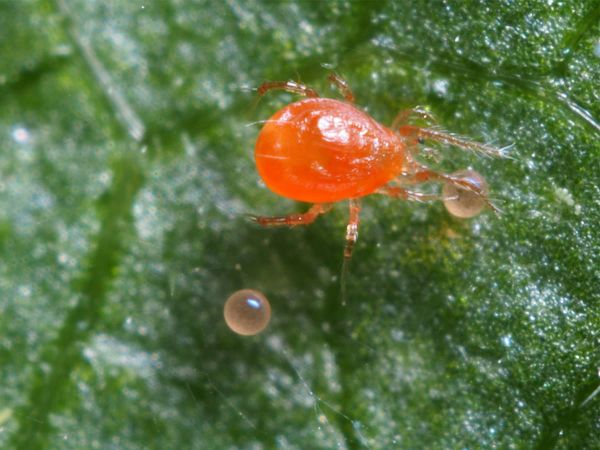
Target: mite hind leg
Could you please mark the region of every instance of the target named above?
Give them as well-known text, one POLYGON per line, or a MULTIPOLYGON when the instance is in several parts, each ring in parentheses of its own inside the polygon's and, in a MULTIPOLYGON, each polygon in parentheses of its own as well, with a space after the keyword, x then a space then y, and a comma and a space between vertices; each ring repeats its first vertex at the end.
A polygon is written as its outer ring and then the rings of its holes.
POLYGON ((287 226, 291 227, 301 225, 306 225, 311 223, 320 215, 326 213, 331 209, 332 205, 323 203, 324 204, 314 204, 306 213, 299 213, 282 216, 275 216, 271 217, 267 216, 261 216, 249 215, 248 217, 262 226, 268 227, 275 226, 287 226))
POLYGON ((277 81, 273 82, 264 82, 257 90, 258 94, 262 97, 265 93, 271 90, 282 90, 293 93, 305 96, 311 98, 316 98, 320 96, 317 91, 301 83, 294 81, 277 81))
POLYGON ((328 77, 328 80, 335 85, 342 94, 347 101, 354 104, 355 97, 347 82, 342 77, 335 73, 331 73, 328 77))

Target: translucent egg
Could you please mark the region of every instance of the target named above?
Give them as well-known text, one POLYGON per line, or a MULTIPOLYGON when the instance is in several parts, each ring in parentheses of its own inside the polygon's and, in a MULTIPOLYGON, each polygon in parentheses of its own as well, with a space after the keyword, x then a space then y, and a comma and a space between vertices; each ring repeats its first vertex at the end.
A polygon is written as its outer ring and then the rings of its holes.
POLYGON ((229 328, 237 334, 248 336, 257 334, 264 330, 270 321, 271 309, 269 302, 263 294, 255 290, 249 289, 244 289, 234 292, 227 300, 224 307, 224 318, 229 328))
POLYGON ((488 192, 488 187, 486 182, 480 174, 472 170, 462 170, 452 174, 453 176, 465 179, 480 189, 481 195, 470 190, 455 185, 450 183, 445 183, 442 191, 443 201, 446 208, 450 214, 460 218, 470 218, 475 216, 481 212, 486 205, 485 199, 488 192))

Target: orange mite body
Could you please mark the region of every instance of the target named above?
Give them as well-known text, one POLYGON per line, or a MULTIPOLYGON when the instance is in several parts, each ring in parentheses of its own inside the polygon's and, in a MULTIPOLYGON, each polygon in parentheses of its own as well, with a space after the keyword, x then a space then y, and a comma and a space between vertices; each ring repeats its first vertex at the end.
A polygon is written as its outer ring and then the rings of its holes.
POLYGON ((333 203, 343 200, 348 200, 350 215, 346 231, 345 261, 349 259, 358 234, 360 198, 375 193, 405 200, 420 201, 442 200, 450 213, 458 217, 467 218, 477 214, 486 206, 495 209, 487 197, 487 185, 481 176, 472 170, 450 174, 434 171, 417 160, 422 145, 429 141, 445 144, 490 156, 503 156, 500 150, 441 131, 437 128, 424 127, 412 124, 410 119, 416 116, 429 121, 433 119, 429 113, 420 109, 401 111, 389 128, 380 124, 353 104, 354 96, 346 82, 334 73, 329 78, 344 95, 345 101, 323 98, 313 89, 297 82, 266 82, 258 89, 260 96, 271 90, 283 90, 302 95, 308 98, 292 103, 276 112, 264 125, 256 141, 255 158, 258 171, 268 188, 284 197, 314 204, 307 212, 270 217, 266 216, 250 216, 262 226, 289 226, 306 225, 330 210, 333 203), (443 182, 447 196, 416 191, 409 188, 432 181, 443 182))
POLYGON ((255 159, 259 174, 269 188, 281 196, 300 201, 315 203, 331 202, 364 196, 372 193, 399 175, 403 169, 405 145, 398 134, 377 122, 365 113, 349 103, 327 98, 309 98, 291 104, 281 109, 268 120, 259 135, 255 149, 255 159))

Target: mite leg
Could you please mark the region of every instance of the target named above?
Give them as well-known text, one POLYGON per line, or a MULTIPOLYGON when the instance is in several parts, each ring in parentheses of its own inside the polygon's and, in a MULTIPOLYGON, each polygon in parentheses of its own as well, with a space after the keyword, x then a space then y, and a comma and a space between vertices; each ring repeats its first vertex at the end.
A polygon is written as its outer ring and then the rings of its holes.
POLYGON ((418 149, 418 153, 432 160, 436 163, 441 163, 441 157, 440 157, 438 149, 426 146, 422 146, 418 149))
POLYGON ((391 128, 393 130, 399 130, 401 126, 409 122, 412 117, 416 117, 424 120, 430 123, 435 123, 437 122, 433 115, 424 109, 419 107, 416 107, 411 109, 401 110, 397 115, 392 123, 391 128))
POLYGON ((482 187, 470 179, 434 171, 423 165, 422 164, 414 163, 416 169, 414 173, 403 177, 398 182, 412 184, 418 184, 430 181, 442 181, 448 183, 464 190, 472 192, 482 199, 489 208, 497 214, 501 211, 489 200, 485 191, 482 187))
POLYGON ((430 194, 412 191, 399 187, 386 185, 378 189, 376 192, 380 194, 386 195, 391 197, 396 198, 413 201, 422 202, 426 202, 430 201, 441 200, 442 198, 441 196, 434 194, 430 194))
POLYGON ((341 77, 335 73, 331 73, 328 77, 329 81, 336 85, 336 86, 348 102, 354 103, 355 97, 347 82, 341 77))
POLYGON ((293 93, 302 95, 308 97, 314 98, 319 97, 318 93, 313 89, 308 87, 303 84, 293 81, 283 81, 281 82, 266 82, 262 84, 257 90, 259 96, 263 96, 267 91, 274 90, 284 90, 293 93))
POLYGON ((349 204, 350 215, 346 233, 346 244, 344 250, 340 281, 341 285, 341 301, 342 305, 346 305, 347 294, 346 289, 348 268, 354 246, 358 237, 358 232, 360 209, 361 209, 359 201, 356 199, 350 199, 349 204))
POLYGON ((273 217, 248 215, 248 217, 252 220, 265 227, 272 226, 289 226, 291 227, 301 225, 306 225, 312 223, 318 216, 327 212, 332 208, 331 204, 314 204, 306 213, 294 214, 283 216, 277 216, 273 217))
POLYGON ((357 240, 358 236, 359 216, 361 207, 359 201, 356 199, 350 199, 349 204, 350 215, 346 233, 346 243, 344 251, 344 257, 347 261, 351 258, 354 245, 357 240))
POLYGON ((423 148, 420 144, 424 144, 424 138, 419 136, 417 132, 420 128, 416 126, 406 126, 415 118, 423 120, 430 124, 434 124, 437 122, 435 118, 431 113, 420 107, 415 107, 415 108, 403 110, 398 113, 391 125, 391 129, 398 132, 404 139, 408 150, 412 156, 416 156, 421 153, 426 153, 436 159, 438 153, 436 150, 429 147, 423 148))
POLYGON ((419 140, 429 139, 435 141, 455 146, 465 150, 469 150, 483 155, 495 157, 504 157, 506 156, 504 152, 507 148, 499 149, 489 145, 476 142, 465 139, 452 134, 429 128, 425 128, 409 125, 398 126, 399 134, 406 137, 413 137, 419 140))

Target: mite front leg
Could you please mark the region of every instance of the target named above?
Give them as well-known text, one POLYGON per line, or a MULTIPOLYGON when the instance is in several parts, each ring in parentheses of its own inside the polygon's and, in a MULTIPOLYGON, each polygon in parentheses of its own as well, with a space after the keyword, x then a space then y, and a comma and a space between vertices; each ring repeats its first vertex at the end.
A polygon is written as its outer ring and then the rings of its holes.
POLYGON ((468 140, 452 134, 429 128, 423 128, 411 125, 398 126, 398 132, 402 137, 415 139, 420 142, 427 139, 455 146, 465 150, 469 150, 484 155, 494 157, 506 157, 505 151, 511 146, 500 149, 489 145, 468 140))
POLYGON ((306 225, 312 223, 318 216, 327 212, 331 209, 332 205, 330 204, 314 204, 306 213, 296 214, 292 214, 284 216, 273 216, 275 217, 248 215, 248 217, 262 226, 268 227, 273 226, 287 226, 291 227, 301 225, 306 225))
POLYGON ((441 196, 434 194, 430 194, 412 191, 399 187, 386 185, 379 188, 376 192, 380 194, 386 195, 394 198, 407 200, 421 202, 426 202, 430 201, 441 200, 442 198, 441 196))
POLYGON ((415 157, 421 154, 426 154, 437 160, 437 151, 429 147, 423 147, 424 142, 424 138, 418 134, 419 126, 407 125, 414 119, 420 119, 431 125, 435 125, 437 121, 433 115, 423 108, 416 107, 414 108, 400 111, 392 122, 391 129, 402 136, 409 154, 415 157))
POLYGON ((416 117, 422 119, 431 124, 435 124, 437 122, 434 116, 426 110, 419 107, 403 110, 399 112, 392 123, 391 128, 393 130, 399 130, 401 126, 407 124, 412 117, 416 117))
POLYGON ((336 85, 339 90, 347 101, 354 104, 355 97, 347 82, 341 77, 335 73, 331 73, 328 78, 329 81, 336 85))
POLYGON ((353 248, 357 240, 358 236, 359 217, 361 208, 359 200, 355 199, 351 199, 349 202, 349 210, 350 214, 349 221, 347 226, 346 235, 346 244, 344 250, 344 258, 346 261, 350 259, 352 255, 353 248))
POLYGON ((486 182, 480 175, 473 171, 462 171, 452 174, 448 174, 436 172, 421 164, 415 163, 415 172, 408 176, 403 177, 399 182, 403 183, 416 184, 424 183, 430 181, 443 181, 445 185, 455 187, 451 189, 446 188, 443 200, 446 202, 456 200, 457 195, 461 200, 464 196, 461 192, 472 194, 466 197, 463 201, 468 200, 472 202, 473 198, 477 198, 497 214, 501 211, 487 198, 488 190, 486 182))
POLYGON ((257 90, 259 96, 263 96, 267 92, 271 90, 284 90, 293 93, 302 95, 308 97, 315 98, 320 96, 314 89, 308 87, 303 84, 293 81, 282 81, 280 82, 266 82, 261 85, 257 90))
POLYGON ((485 190, 477 183, 467 177, 462 177, 435 171, 430 169, 426 166, 417 162, 413 162, 413 172, 403 177, 398 182, 402 184, 420 184, 432 181, 443 181, 473 192, 484 197, 486 194, 485 190))

